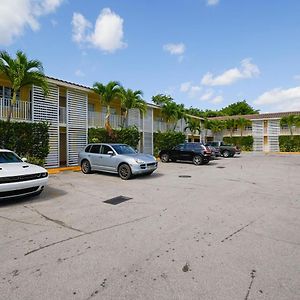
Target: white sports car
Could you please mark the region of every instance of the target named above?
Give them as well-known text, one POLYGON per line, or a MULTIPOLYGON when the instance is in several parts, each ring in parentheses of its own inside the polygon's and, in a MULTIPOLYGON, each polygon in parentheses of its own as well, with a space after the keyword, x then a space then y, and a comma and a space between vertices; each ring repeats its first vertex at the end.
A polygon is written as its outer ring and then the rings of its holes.
POLYGON ((48 174, 47 170, 39 166, 27 163, 18 156, 13 152, 8 150, 0 149, 0 200, 6 198, 18 197, 30 195, 37 195, 41 193, 47 183, 48 179, 48 174))

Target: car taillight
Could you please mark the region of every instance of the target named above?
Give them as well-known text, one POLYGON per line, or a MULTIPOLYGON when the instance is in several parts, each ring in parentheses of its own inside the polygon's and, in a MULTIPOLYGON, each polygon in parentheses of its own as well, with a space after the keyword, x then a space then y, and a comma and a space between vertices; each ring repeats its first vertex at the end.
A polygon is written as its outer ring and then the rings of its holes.
POLYGON ((204 147, 206 148, 205 151, 207 153, 211 153, 211 151, 208 147, 204 147))

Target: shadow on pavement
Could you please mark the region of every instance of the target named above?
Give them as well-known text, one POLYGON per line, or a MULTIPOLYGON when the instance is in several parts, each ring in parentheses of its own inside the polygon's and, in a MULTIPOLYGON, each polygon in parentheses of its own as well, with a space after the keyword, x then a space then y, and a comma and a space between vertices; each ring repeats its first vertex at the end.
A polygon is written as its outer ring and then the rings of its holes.
POLYGON ((0 207, 18 205, 22 205, 30 203, 35 203, 47 201, 52 200, 55 198, 62 196, 67 194, 67 192, 63 190, 54 188, 50 186, 46 186, 44 190, 40 195, 36 196, 30 196, 13 198, 0 200, 0 207))

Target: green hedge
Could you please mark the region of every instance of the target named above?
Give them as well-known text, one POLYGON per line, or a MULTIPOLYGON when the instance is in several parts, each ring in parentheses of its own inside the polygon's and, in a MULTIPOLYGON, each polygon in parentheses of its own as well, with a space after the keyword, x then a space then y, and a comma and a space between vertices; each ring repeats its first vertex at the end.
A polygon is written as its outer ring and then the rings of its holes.
POLYGON ((300 136, 279 136, 279 143, 280 151, 285 152, 299 152, 300 150, 300 136))
POLYGON ((123 128, 115 130, 112 130, 112 134, 110 136, 108 133, 104 128, 89 128, 88 133, 88 139, 89 143, 122 143, 127 144, 135 148, 137 147, 140 139, 140 135, 139 130, 134 125, 133 127, 123 128))
POLYGON ((0 121, 0 147, 3 148, 12 150, 16 152, 19 156, 23 157, 27 157, 28 161, 44 165, 45 159, 49 153, 49 136, 48 131, 49 125, 46 123, 38 123, 16 122, 12 122, 0 121))
POLYGON ((157 156, 159 152, 159 151, 164 149, 168 150, 181 143, 185 143, 186 137, 182 132, 168 131, 166 132, 162 132, 154 133, 154 155, 157 156))
POLYGON ((238 146, 241 150, 246 151, 252 151, 253 149, 253 137, 251 136, 240 136, 238 137, 224 137, 223 139, 224 143, 228 144, 232 144, 238 146))

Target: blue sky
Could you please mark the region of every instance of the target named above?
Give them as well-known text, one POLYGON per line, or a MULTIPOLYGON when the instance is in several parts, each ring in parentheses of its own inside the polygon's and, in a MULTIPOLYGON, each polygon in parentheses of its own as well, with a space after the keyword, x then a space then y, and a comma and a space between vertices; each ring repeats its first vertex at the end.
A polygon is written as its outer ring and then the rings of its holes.
POLYGON ((19 49, 24 51, 30 59, 36 58, 42 61, 47 75, 90 86, 96 81, 106 83, 111 80, 120 81, 125 87, 142 90, 146 101, 150 102, 153 95, 160 93, 170 94, 179 103, 203 109, 219 109, 233 102, 245 99, 252 105, 263 112, 300 110, 300 1, 296 0, 242 0, 134 0, 97 0, 0 0, 0 49, 8 51, 12 55, 19 49))

